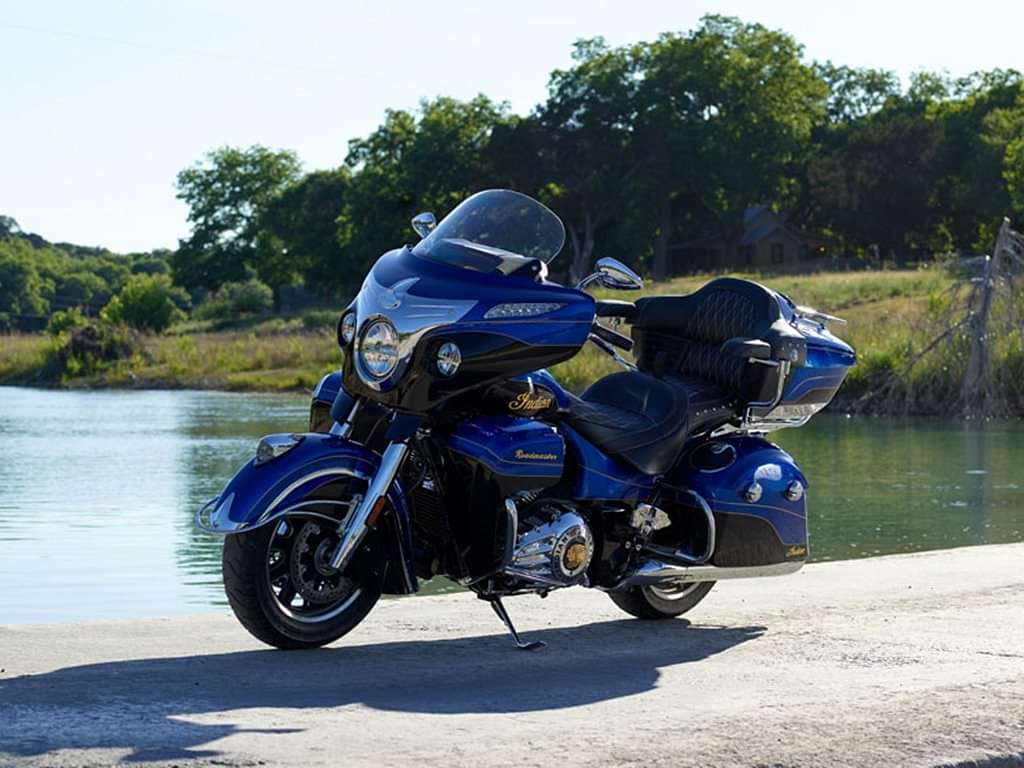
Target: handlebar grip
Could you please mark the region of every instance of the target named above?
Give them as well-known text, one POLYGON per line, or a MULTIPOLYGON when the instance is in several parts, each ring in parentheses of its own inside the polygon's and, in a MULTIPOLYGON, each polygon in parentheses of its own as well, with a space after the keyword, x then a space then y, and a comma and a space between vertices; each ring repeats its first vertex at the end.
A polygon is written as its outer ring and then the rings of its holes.
POLYGON ((596 300, 596 317, 612 317, 621 318, 631 323, 636 313, 636 307, 633 302, 618 300, 596 300))
POLYGON ((628 337, 602 325, 600 323, 594 322, 592 326, 592 333, 603 340, 612 345, 627 352, 631 352, 633 348, 633 341, 628 337))

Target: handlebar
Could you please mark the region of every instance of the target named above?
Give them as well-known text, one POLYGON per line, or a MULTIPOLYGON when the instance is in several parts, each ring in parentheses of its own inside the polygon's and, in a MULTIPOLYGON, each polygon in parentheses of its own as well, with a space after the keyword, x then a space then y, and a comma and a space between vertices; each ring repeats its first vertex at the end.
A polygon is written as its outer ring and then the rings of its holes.
POLYGON ((609 317, 620 318, 628 322, 632 322, 636 313, 636 307, 633 302, 618 300, 596 300, 596 317, 609 317))
POLYGON ((633 348, 633 342, 629 337, 619 333, 595 321, 592 325, 591 333, 609 344, 627 352, 631 352, 633 348))

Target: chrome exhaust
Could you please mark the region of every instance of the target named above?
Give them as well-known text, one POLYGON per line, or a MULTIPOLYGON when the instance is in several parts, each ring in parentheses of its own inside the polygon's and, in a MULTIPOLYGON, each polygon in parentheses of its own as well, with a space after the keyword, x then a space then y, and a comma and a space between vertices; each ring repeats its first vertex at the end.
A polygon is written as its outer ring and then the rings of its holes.
POLYGON ((639 586, 687 583, 733 579, 788 575, 794 573, 803 567, 805 561, 790 561, 767 565, 736 567, 721 567, 710 565, 677 565, 655 560, 645 560, 612 589, 616 591, 639 586))

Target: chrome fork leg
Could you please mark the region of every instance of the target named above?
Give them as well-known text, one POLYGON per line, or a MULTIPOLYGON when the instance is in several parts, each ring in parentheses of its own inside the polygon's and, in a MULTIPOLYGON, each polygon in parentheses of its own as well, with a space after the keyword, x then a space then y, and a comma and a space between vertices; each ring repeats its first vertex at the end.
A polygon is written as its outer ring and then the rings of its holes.
POLYGON ((344 570, 354 552, 361 542, 368 528, 376 522, 385 501, 386 494, 399 470, 409 450, 408 443, 390 443, 383 454, 380 466, 370 483, 365 495, 356 508, 345 520, 341 533, 341 538, 331 557, 330 566, 335 570, 344 570))
POLYGON ((520 638, 500 598, 496 597, 487 598, 493 610, 503 622, 512 636, 518 649, 530 651, 539 650, 547 645, 542 641, 535 641, 528 643, 524 643, 520 638))

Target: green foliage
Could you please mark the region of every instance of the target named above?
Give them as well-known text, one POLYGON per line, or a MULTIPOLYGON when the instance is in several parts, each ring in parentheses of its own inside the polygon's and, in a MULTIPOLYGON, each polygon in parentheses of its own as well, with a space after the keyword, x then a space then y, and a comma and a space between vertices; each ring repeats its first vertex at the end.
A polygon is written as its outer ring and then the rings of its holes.
POLYGON ((47 365, 49 377, 63 379, 85 376, 92 376, 108 371, 139 353, 141 346, 137 334, 128 327, 96 319, 90 319, 79 325, 71 326, 57 336, 56 343, 50 352, 47 365))
MULTIPOLYGON (((260 253, 260 218, 269 202, 300 175, 300 164, 293 152, 272 150, 261 146, 253 146, 246 149, 223 147, 208 153, 204 162, 183 170, 177 177, 178 198, 189 206, 188 220, 192 225, 192 235, 181 241, 172 261, 175 282, 186 287, 215 290, 225 283, 245 279, 247 267, 275 264, 277 243, 269 240, 263 243, 264 252, 260 253)), ((274 266, 267 268, 273 278, 280 278, 280 273, 274 266)))
POLYGON ((0 309, 6 313, 33 315, 42 314, 47 311, 49 304, 46 297, 48 286, 26 253, 26 247, 19 242, 0 241, 0 309))
POLYGON ((89 321, 79 308, 72 308, 67 310, 58 310, 51 315, 46 327, 46 333, 52 336, 57 337, 71 329, 83 326, 89 321))
POLYGON ((254 278, 246 281, 227 283, 215 294, 210 294, 205 301, 196 308, 194 315, 197 319, 215 319, 236 318, 267 313, 271 309, 273 302, 272 290, 266 285, 254 278))
POLYGON ((101 317, 106 323, 115 324, 123 323, 134 328, 159 332, 163 331, 173 323, 184 318, 183 308, 187 308, 190 302, 188 295, 181 289, 173 285, 168 275, 135 275, 130 279, 122 290, 102 310, 101 317))

